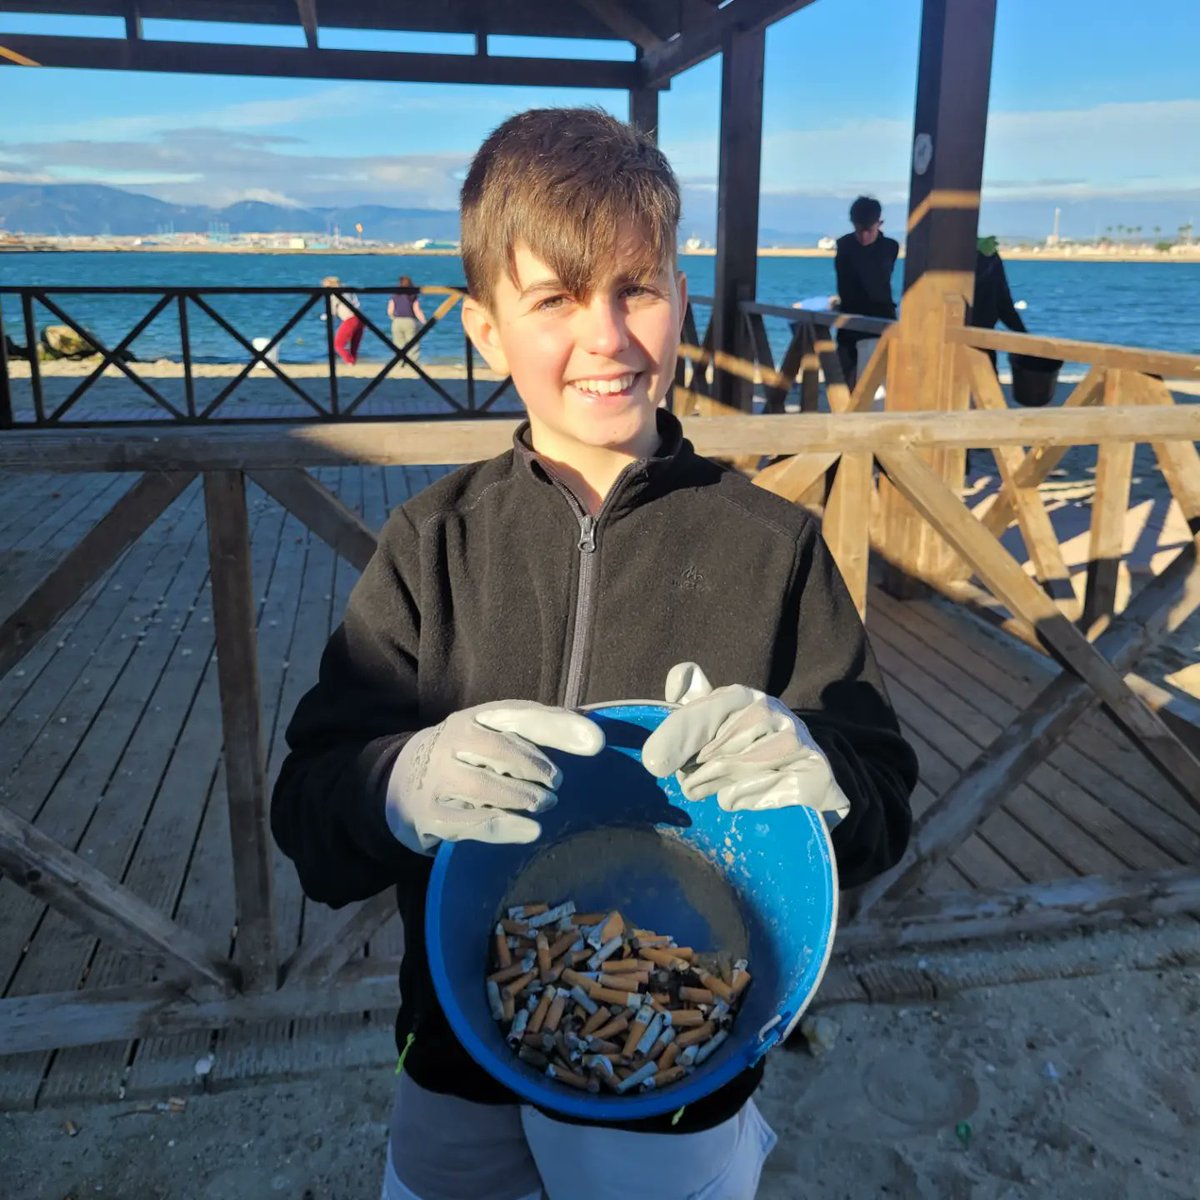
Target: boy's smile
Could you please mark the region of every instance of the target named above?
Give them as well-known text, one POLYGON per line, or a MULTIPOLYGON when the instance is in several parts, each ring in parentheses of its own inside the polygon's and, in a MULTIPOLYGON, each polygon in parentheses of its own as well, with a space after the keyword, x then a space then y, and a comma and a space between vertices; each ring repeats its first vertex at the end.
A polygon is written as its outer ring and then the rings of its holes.
POLYGON ((463 322, 474 343, 497 373, 509 373, 529 415, 534 449, 582 478, 602 498, 621 469, 631 461, 651 455, 657 447, 656 410, 673 379, 687 283, 666 263, 654 279, 637 278, 618 261, 610 278, 596 282, 588 296, 572 296, 556 278, 552 269, 523 244, 514 253, 515 281, 505 274, 496 282, 490 311, 469 298, 464 304, 463 322))

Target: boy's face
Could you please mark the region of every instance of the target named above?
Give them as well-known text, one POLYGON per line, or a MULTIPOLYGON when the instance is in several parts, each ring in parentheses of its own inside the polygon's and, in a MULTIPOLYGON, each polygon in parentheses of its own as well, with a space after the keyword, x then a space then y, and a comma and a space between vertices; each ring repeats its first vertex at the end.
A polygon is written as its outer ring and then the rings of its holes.
POLYGON ((494 370, 510 375, 527 410, 535 448, 555 460, 580 467, 595 460, 595 451, 609 450, 633 459, 650 456, 658 446, 655 410, 673 379, 686 293, 686 279, 667 262, 654 280, 635 280, 616 263, 612 277, 597 283, 588 297, 569 296, 549 268, 527 246, 519 245, 514 253, 516 282, 505 274, 496 282, 490 311, 471 298, 464 302, 463 320, 469 336, 494 370))

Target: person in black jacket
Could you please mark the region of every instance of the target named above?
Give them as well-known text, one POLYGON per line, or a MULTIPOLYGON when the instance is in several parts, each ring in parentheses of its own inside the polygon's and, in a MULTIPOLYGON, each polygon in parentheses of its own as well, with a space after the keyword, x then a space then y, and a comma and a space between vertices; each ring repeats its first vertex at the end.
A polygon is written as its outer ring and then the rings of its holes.
MULTIPOLYGON (((897 310, 892 295, 891 279, 899 251, 899 243, 882 234, 882 209, 879 201, 871 197, 859 196, 850 207, 849 215, 854 231, 838 239, 835 257, 835 266, 840 312, 876 318, 895 319, 897 310)), ((838 353, 846 383, 852 390, 857 380, 859 343, 877 338, 877 334, 839 329, 837 336, 838 353)))
MULTIPOLYGON (((1027 333, 1025 324, 1013 301, 1002 260, 998 252, 997 239, 993 236, 978 238, 973 302, 969 311, 967 324, 974 327, 992 329, 999 323, 1018 333, 1027 333)), ((994 367, 996 362, 995 350, 988 352, 994 367)))
POLYGON ((644 746, 646 769, 677 777, 696 801, 762 810, 797 803, 844 815, 832 835, 843 886, 856 886, 897 862, 907 842, 917 760, 900 733, 860 620, 812 517, 695 453, 678 420, 659 405, 671 385, 687 289, 674 264, 680 193, 665 157, 639 132, 594 109, 545 109, 514 116, 485 140, 462 187, 462 247, 469 294, 462 316, 469 336, 495 370, 511 376, 528 414, 507 453, 449 474, 394 511, 322 657, 318 684, 298 704, 272 803, 272 829, 310 897, 337 907, 395 887, 406 936, 396 1043, 403 1048, 389 1147, 384 1197, 585 1200, 644 1191, 662 1197, 751 1198, 774 1137, 752 1103, 761 1065, 672 1118, 598 1127, 532 1110, 474 1063, 453 1034, 435 996, 424 944, 424 913, 432 853, 443 839, 529 842, 538 836, 537 814, 553 803, 559 776, 542 748, 594 755, 604 740, 580 706, 662 693, 678 706, 644 746))

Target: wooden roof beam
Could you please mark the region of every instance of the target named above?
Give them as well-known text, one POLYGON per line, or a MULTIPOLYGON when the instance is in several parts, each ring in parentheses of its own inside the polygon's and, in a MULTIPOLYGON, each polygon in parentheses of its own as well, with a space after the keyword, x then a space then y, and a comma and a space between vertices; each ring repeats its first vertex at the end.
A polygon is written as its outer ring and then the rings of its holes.
POLYGON ((318 22, 316 8, 316 0, 295 0, 301 24, 304 30, 307 45, 310 50, 318 50, 318 22))
POLYGON ((645 55, 640 64, 643 75, 643 85, 661 87, 668 84, 671 78, 721 51, 727 38, 736 32, 755 32, 811 4, 815 0, 732 0, 725 7, 712 11, 705 21, 703 17, 694 26, 645 55))
MULTIPOLYGON (((471 83, 518 86, 579 87, 630 90, 641 85, 637 62, 432 54, 373 51, 312 50, 303 48, 148 41, 33 35, 4 35, 6 48, 43 66, 178 73, 405 82, 471 83)), ((11 64, 0 58, 0 66, 11 64)))
POLYGON ((663 39, 619 0, 576 0, 577 4, 603 22, 620 38, 634 43, 644 51, 653 51, 663 44, 663 39))

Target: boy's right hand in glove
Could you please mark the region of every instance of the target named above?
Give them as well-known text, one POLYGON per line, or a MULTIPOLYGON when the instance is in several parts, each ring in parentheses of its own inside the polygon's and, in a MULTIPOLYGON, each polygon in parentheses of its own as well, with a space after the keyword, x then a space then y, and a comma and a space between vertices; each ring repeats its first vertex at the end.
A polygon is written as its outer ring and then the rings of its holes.
POLYGON ((438 725, 413 734, 397 758, 388 783, 386 813, 389 827, 398 840, 417 853, 431 854, 441 841, 473 840, 491 843, 529 843, 540 835, 540 824, 524 815, 544 812, 554 806, 562 773, 538 747, 553 748, 577 755, 594 756, 604 747, 604 734, 596 723, 578 712, 520 700, 488 703, 453 713, 438 725))

